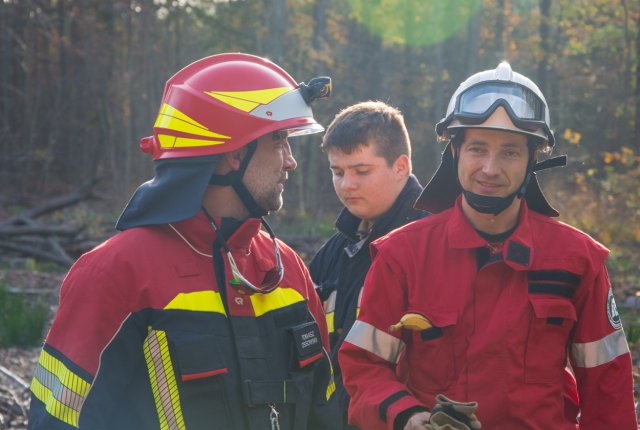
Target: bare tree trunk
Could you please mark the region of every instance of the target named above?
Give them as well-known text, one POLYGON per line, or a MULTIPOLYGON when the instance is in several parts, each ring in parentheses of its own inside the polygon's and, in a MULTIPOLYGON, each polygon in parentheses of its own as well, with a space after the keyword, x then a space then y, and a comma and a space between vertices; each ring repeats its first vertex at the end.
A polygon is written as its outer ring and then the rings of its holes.
POLYGON ((467 44, 466 67, 466 71, 465 76, 469 76, 473 73, 477 72, 478 49, 480 40, 480 21, 481 9, 476 14, 469 19, 467 27, 467 44))
POLYGON ((273 0, 265 2, 271 5, 269 19, 267 47, 267 54, 273 59, 276 64, 282 65, 284 58, 284 42, 287 25, 287 19, 286 0, 273 0))
POLYGON ((11 69, 13 64, 12 57, 11 34, 11 28, 9 24, 12 18, 10 14, 15 8, 2 2, 0 2, 0 122, 0 134, 9 133, 9 117, 8 113, 11 108, 11 102, 12 98, 8 90, 12 86, 11 77, 11 69))
POLYGON ((636 150, 640 150, 640 80, 640 13, 636 18, 636 61, 635 92, 635 118, 634 139, 632 140, 635 144, 636 150))
POLYGON ((541 15, 539 28, 540 38, 541 59, 538 65, 538 75, 537 84, 544 94, 548 93, 547 89, 548 82, 549 54, 549 21, 551 18, 550 13, 552 0, 540 0, 539 6, 541 15))
POLYGON ((504 32, 505 0, 498 0, 497 5, 497 11, 495 31, 495 51, 499 61, 505 58, 505 52, 503 44, 504 32))

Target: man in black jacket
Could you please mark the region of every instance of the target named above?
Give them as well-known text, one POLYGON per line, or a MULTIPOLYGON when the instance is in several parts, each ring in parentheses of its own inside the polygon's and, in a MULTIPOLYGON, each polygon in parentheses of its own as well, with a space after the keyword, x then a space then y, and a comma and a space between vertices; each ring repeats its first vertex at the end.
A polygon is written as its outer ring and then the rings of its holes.
POLYGON ((335 223, 337 231, 323 246, 310 263, 310 272, 324 306, 329 331, 337 395, 343 418, 340 428, 355 428, 347 424, 347 413, 349 398, 343 386, 337 355, 338 350, 357 316, 363 283, 371 262, 369 247, 370 242, 407 223, 423 217, 429 214, 413 208, 413 204, 421 192, 422 188, 416 177, 411 174, 411 150, 410 141, 401 111, 380 101, 368 101, 353 105, 341 111, 328 127, 321 146, 328 157, 336 194, 344 205, 335 223))

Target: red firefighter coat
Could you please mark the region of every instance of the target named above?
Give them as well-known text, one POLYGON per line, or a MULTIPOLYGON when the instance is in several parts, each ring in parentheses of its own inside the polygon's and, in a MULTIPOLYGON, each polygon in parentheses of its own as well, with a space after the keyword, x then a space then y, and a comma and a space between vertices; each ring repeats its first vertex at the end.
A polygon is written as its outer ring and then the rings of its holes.
MULTIPOLYGON (((61 287, 60 306, 42 351, 33 381, 29 429, 192 429, 217 428, 245 430, 272 429, 272 406, 277 410, 280 429, 316 428, 330 429, 336 417, 331 395, 335 389, 331 379, 326 325, 322 308, 303 262, 289 247, 280 242, 284 277, 278 288, 267 294, 244 294, 234 283, 228 260, 221 252, 213 228, 202 212, 193 218, 168 225, 127 229, 80 258, 70 271, 61 287)), ((249 219, 227 239, 241 274, 258 286, 275 263, 274 246, 268 235, 260 230, 260 219, 249 219)))
POLYGON ((609 251, 585 234, 567 225, 529 210, 523 200, 517 228, 500 248, 490 247, 473 228, 462 213, 459 198, 453 208, 403 227, 372 244, 373 264, 365 282, 360 315, 339 353, 346 389, 352 397, 349 413, 350 421, 367 430, 393 429, 395 416, 415 406, 434 407, 435 395, 441 393, 459 401, 479 401, 477 414, 484 428, 495 430, 531 429, 576 429, 575 419, 565 417, 563 396, 566 391, 565 369, 568 361, 575 373, 581 408, 580 428, 584 430, 637 429, 632 386, 632 366, 628 347, 616 308, 604 262, 609 251), (427 317, 433 326, 423 331, 389 331, 389 326, 398 322, 406 312, 415 312, 427 317))

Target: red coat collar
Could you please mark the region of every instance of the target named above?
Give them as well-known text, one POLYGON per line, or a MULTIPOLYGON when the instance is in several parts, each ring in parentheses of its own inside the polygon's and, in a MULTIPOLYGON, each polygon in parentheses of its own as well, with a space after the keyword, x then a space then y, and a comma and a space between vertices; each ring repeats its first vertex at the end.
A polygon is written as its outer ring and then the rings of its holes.
MULTIPOLYGON (((512 267, 516 270, 525 270, 529 268, 533 259, 533 243, 530 225, 530 213, 526 201, 522 198, 517 228, 510 237, 505 241, 502 252, 504 262, 512 267)), ((447 224, 447 236, 450 248, 479 248, 487 246, 487 241, 481 237, 463 214, 461 202, 462 196, 460 195, 456 200, 454 207, 450 209, 450 218, 447 224)))
MULTIPOLYGON (((217 235, 210 222, 202 210, 193 217, 182 221, 171 223, 185 238, 194 247, 199 251, 206 254, 211 254, 213 242, 217 239, 217 235)), ((260 231, 262 222, 259 218, 250 218, 243 222, 240 226, 230 237, 224 237, 231 250, 248 250, 250 244, 252 240, 260 231)), ((221 224, 221 217, 213 217, 217 224, 221 224)))

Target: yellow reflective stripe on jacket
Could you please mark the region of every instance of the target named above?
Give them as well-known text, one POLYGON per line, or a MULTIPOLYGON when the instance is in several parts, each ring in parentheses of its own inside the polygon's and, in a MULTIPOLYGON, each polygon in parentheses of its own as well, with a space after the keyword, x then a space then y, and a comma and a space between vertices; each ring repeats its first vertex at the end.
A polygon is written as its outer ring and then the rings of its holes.
POLYGON ((44 404, 49 414, 74 427, 78 427, 79 414, 90 387, 89 383, 74 373, 60 361, 43 349, 36 367, 31 387, 33 394, 44 404))
POLYGON ((328 332, 331 333, 335 332, 334 322, 335 306, 337 294, 337 291, 333 290, 330 294, 328 298, 324 301, 323 306, 327 323, 328 332))
POLYGON ((328 402, 331 396, 336 390, 336 386, 334 376, 333 366, 330 358, 323 346, 323 351, 327 360, 329 364, 330 370, 330 378, 329 382, 327 386, 326 395, 326 399, 328 402))
POLYGON ((358 296, 356 312, 356 318, 360 317, 359 316, 360 309, 362 298, 363 291, 363 287, 361 287, 358 296))
POLYGON ((305 300, 305 299, 296 289, 280 287, 267 294, 252 294, 250 297, 256 317, 263 315, 273 310, 280 309, 305 300))
POLYGON ((172 363, 169 353, 167 337, 164 331, 151 330, 148 335, 144 345, 144 354, 146 359, 152 390, 157 411, 161 430, 170 429, 186 430, 181 408, 179 395, 172 363))
POLYGON ((208 312, 214 312, 226 315, 223 303, 219 292, 209 290, 186 293, 180 293, 167 304, 164 309, 173 309, 208 312))
POLYGON ((620 356, 629 353, 629 349, 623 329, 620 329, 599 340, 591 342, 581 343, 574 343, 571 348, 571 355, 575 366, 585 368, 591 368, 608 363, 620 356))
POLYGON ((396 363, 405 345, 403 341, 363 321, 356 320, 348 334, 345 341, 370 352, 383 359, 392 363, 396 363))

